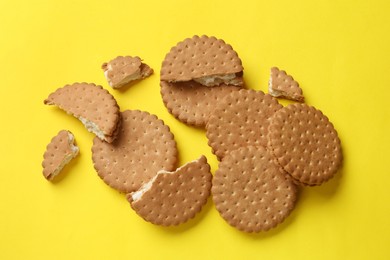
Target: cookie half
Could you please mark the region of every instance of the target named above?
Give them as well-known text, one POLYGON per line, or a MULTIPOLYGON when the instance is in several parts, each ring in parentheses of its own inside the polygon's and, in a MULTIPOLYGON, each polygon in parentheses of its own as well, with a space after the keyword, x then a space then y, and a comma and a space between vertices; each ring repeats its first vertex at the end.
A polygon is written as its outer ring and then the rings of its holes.
POLYGON ((195 36, 186 39, 172 48, 163 61, 160 75, 162 81, 173 82, 180 82, 194 80, 205 86, 214 86, 222 84, 241 86, 243 85, 242 74, 243 69, 241 60, 231 46, 219 38, 204 36, 195 36))
POLYGON ((75 84, 65 86, 50 94, 43 102, 48 105, 55 105, 79 119, 89 131, 93 133, 100 139, 110 143, 115 139, 120 125, 120 115, 119 108, 115 99, 108 91, 99 86, 92 83, 73 83, 75 84))
POLYGON ((126 56, 119 56, 114 59, 110 61, 103 64, 102 67, 105 76, 110 86, 114 88, 114 89, 119 88, 132 81, 133 81, 145 78, 149 76, 153 73, 153 70, 138 57, 126 56))
POLYGON ((98 174, 104 182, 113 188, 121 192, 128 193, 138 190, 141 186, 149 181, 161 170, 170 171, 176 169, 177 155, 176 141, 168 126, 156 116, 143 111, 135 110, 127 110, 122 113, 122 125, 120 131, 116 140, 110 144, 97 138, 94 139, 92 149, 92 157, 95 168, 98 174))
POLYGON ((304 104, 292 104, 277 111, 272 118, 270 122, 268 134, 269 142, 269 147, 272 151, 278 162, 283 168, 287 172, 297 181, 306 185, 319 185, 327 181, 333 177, 341 165, 342 159, 341 143, 336 130, 333 125, 323 113, 315 108, 304 104))
POLYGON ((212 88, 204 86, 194 81, 170 83, 165 81, 160 81, 161 90, 161 94, 163 101, 169 112, 173 115, 180 121, 189 125, 200 127, 205 127, 209 117, 210 113, 214 108, 226 95, 231 93, 240 89, 239 87, 225 85, 223 84, 212 88))
POLYGON ((304 102, 304 98, 302 90, 299 86, 299 84, 292 76, 287 74, 285 70, 280 70, 276 67, 272 67, 271 70, 269 82, 269 86, 268 90, 269 94, 275 97, 285 98, 287 99, 294 100, 300 102, 304 102))
POLYGON ((43 174, 45 178, 51 181, 55 179, 64 167, 74 158, 78 155, 79 149, 75 143, 74 135, 69 131, 65 130, 61 130, 58 134, 51 139, 51 142, 47 145, 46 150, 43 157, 44 157, 42 164, 43 170, 43 174))
POLYGON ((147 221, 158 225, 169 226, 181 224, 191 219, 199 212, 206 203, 210 193, 212 176, 210 172, 210 167, 205 156, 201 156, 199 159, 188 163, 172 172, 166 171, 159 171, 155 177, 136 192, 126 195, 136 213, 147 221))
POLYGON ((208 139, 208 143, 215 155, 221 160, 228 153, 241 147, 250 146, 267 145, 267 137, 269 122, 269 118, 277 111, 282 108, 276 99, 271 96, 260 91, 241 89, 241 90, 233 92, 225 97, 222 101, 215 104, 215 108, 210 115, 206 128, 206 135, 208 139))
POLYGON ((212 184, 212 198, 217 209, 222 217, 228 223, 232 226, 244 232, 255 232, 266 231, 275 227, 286 219, 290 214, 295 206, 297 195, 297 188, 289 176, 281 172, 276 164, 273 163, 272 157, 264 147, 260 146, 258 147, 250 146, 241 148, 231 152, 223 158, 214 176, 212 184))

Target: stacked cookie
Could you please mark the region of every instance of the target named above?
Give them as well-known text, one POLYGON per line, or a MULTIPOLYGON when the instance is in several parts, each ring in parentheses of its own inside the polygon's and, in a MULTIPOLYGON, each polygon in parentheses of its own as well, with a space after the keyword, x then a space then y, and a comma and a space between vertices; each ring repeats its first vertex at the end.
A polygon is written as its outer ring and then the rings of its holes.
POLYGON ((275 97, 280 97, 302 102, 304 98, 298 82, 285 72, 275 67, 271 68, 269 87, 269 94, 243 88, 243 68, 237 54, 231 47, 221 40, 205 36, 199 37, 195 36, 179 43, 167 54, 161 68, 161 95, 168 110, 179 120, 187 124, 205 128, 209 146, 220 162, 219 167, 214 176, 212 190, 212 195, 216 208, 227 222, 240 230, 248 232, 256 232, 268 230, 282 222, 291 212, 296 202, 298 186, 309 186, 320 185, 334 176, 340 166, 342 158, 340 142, 336 131, 326 116, 313 107, 303 104, 292 104, 284 108, 275 97))
MULTIPOLYGON (((275 97, 281 97, 303 102, 304 98, 298 83, 282 69, 272 68, 269 83, 269 94, 244 88, 243 67, 240 58, 230 45, 215 37, 195 36, 178 43, 167 54, 162 64, 160 75, 161 96, 164 103, 170 113, 183 123, 197 127, 205 128, 209 146, 220 162, 213 179, 205 156, 177 168, 178 153, 174 137, 167 125, 155 115, 139 110, 125 110, 121 112, 115 98, 101 86, 90 83, 76 83, 57 89, 43 103, 50 105, 55 105, 79 119, 89 131, 95 134, 92 147, 92 160, 97 174, 107 185, 125 194, 132 208, 145 220, 158 225, 168 226, 181 224, 194 217, 202 208, 211 193, 215 205, 220 214, 231 226, 246 232, 257 232, 269 230, 285 220, 295 207, 299 187, 320 185, 332 178, 340 166, 342 159, 340 141, 336 131, 326 116, 315 108, 302 103, 298 103, 283 107, 275 97)), ((115 89, 150 76, 154 71, 137 56, 119 56, 101 66, 109 85, 115 89)), ((53 180, 67 163, 78 154, 79 150, 75 144, 74 137, 69 131, 63 130, 53 138, 44 155, 43 174, 49 180, 53 180)))

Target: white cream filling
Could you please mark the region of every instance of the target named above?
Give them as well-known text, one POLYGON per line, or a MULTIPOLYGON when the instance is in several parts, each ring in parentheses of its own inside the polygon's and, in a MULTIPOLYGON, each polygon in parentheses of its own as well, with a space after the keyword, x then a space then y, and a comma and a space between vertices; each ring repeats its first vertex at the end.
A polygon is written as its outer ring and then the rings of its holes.
POLYGON ((89 132, 91 132, 98 136, 101 140, 105 140, 106 139, 104 134, 102 130, 93 122, 88 120, 87 119, 80 116, 80 117, 77 118, 82 122, 89 132))
POLYGON ((230 73, 232 74, 224 74, 208 76, 197 78, 193 80, 203 85, 210 87, 222 84, 235 85, 241 85, 241 80, 238 80, 235 73, 230 73))
POLYGON ((268 90, 269 94, 275 97, 279 97, 284 95, 284 92, 276 90, 277 89, 273 89, 272 75, 271 77, 270 75, 268 86, 268 90))
POLYGON ((107 68, 104 72, 104 74, 110 86, 114 88, 118 88, 130 82, 131 81, 137 80, 142 78, 141 72, 140 69, 138 70, 134 73, 125 77, 119 82, 115 84, 114 85, 108 75, 109 72, 112 71, 112 67, 109 63, 107 66, 107 68))

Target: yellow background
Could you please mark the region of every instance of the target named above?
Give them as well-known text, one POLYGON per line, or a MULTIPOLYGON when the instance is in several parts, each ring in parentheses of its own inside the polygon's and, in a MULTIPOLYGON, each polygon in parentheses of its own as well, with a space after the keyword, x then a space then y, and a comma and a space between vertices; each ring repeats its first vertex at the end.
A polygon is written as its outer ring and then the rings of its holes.
POLYGON ((390 259, 390 169, 389 165, 390 103, 390 1, 355 1, 210 1, 21 1, 1 0, 0 5, 0 111, 1 115, 0 176, 0 259, 325 259, 390 259), (334 179, 320 187, 303 189, 295 211, 284 223, 270 232, 253 235, 242 233, 229 226, 219 215, 211 201, 194 220, 176 228, 163 228, 145 222, 132 211, 124 196, 105 185, 97 176, 92 164, 90 151, 93 137, 78 121, 57 108, 43 105, 43 101, 49 93, 68 83, 84 81, 103 85, 116 97, 121 109, 141 109, 156 114, 170 126, 178 144, 180 165, 205 153, 214 173, 218 162, 208 146, 204 131, 189 127, 175 120, 166 110, 159 93, 159 70, 165 54, 179 41, 196 34, 215 35, 231 44, 243 60, 245 80, 249 88, 266 91, 270 66, 278 66, 293 75, 300 83, 308 103, 322 110, 333 122, 341 138, 345 160, 342 170, 334 179), (41 175, 41 160, 47 144, 60 129, 69 129, 74 133, 81 150, 80 156, 66 168, 62 180, 54 184, 47 182, 41 175), (123 91, 110 90, 99 66, 117 55, 138 55, 156 70, 154 75, 123 91))

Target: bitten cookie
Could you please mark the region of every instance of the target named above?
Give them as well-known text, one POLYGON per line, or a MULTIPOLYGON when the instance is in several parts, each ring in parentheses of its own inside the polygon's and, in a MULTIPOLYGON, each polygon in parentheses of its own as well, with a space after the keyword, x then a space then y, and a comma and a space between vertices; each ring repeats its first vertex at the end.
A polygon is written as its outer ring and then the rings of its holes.
POLYGON ((114 59, 110 61, 103 64, 102 67, 105 76, 110 86, 115 89, 119 88, 132 81, 133 81, 145 78, 149 76, 153 73, 153 70, 138 57, 124 56, 119 56, 114 59))
POLYGON ((74 135, 69 131, 65 130, 61 130, 57 135, 52 138, 50 143, 47 145, 46 150, 44 154, 44 159, 42 163, 44 177, 50 181, 54 180, 65 166, 74 158, 78 155, 79 149, 75 143, 74 135))
POLYGON ((285 70, 280 70, 276 67, 272 67, 271 70, 268 89, 270 95, 277 97, 293 100, 300 102, 304 102, 304 97, 301 89, 298 82, 291 76, 287 74, 285 70))
POLYGON ((271 96, 260 91, 241 89, 241 90, 233 92, 226 96, 222 101, 215 104, 215 108, 211 113, 206 128, 206 135, 208 139, 208 143, 215 155, 221 160, 225 155, 238 148, 252 145, 256 146, 260 145, 267 146, 267 137, 269 122, 269 118, 277 111, 282 108, 276 99, 271 96))
POLYGON ((319 185, 327 181, 334 176, 341 164, 342 160, 342 154, 340 140, 337 133, 332 124, 322 112, 313 107, 303 104, 292 104, 277 111, 271 119, 268 132, 269 146, 278 162, 283 168, 288 173, 297 181, 306 185, 319 185))
POLYGON ((205 156, 201 156, 199 159, 188 163, 172 172, 164 171, 159 171, 155 177, 147 183, 138 191, 127 195, 128 199, 136 213, 146 220, 154 224, 166 226, 177 225, 185 222, 191 219, 199 212, 206 203, 210 193, 212 176, 205 156))
POLYGON ((241 60, 231 46, 219 38, 204 36, 195 36, 186 39, 172 48, 163 61, 160 76, 162 81, 173 82, 180 82, 194 80, 205 86, 214 86, 222 84, 241 86, 243 85, 242 75, 243 69, 241 60))
POLYGON ((149 181, 161 170, 171 171, 175 169, 177 160, 177 152, 176 143, 174 137, 169 128, 165 123, 156 116, 143 111, 135 110, 127 110, 122 113, 122 126, 117 138, 112 144, 102 141, 98 138, 94 138, 92 149, 92 157, 95 169, 102 180, 111 187, 121 192, 128 193, 138 190, 141 186, 149 181))
POLYGON ((120 115, 119 108, 115 99, 108 91, 92 83, 73 83, 75 84, 65 86, 56 90, 55 92, 51 93, 44 103, 48 105, 55 105, 79 119, 89 131, 93 133, 100 139, 110 143, 115 139, 120 127, 120 115))
POLYGON ((266 231, 275 227, 286 219, 290 214, 295 206, 297 194, 297 188, 289 176, 281 172, 276 164, 273 163, 271 156, 265 148, 261 146, 256 147, 251 146, 240 148, 231 152, 223 158, 214 176, 212 184, 212 196, 214 203, 222 218, 233 227, 245 232, 255 232, 266 231))

